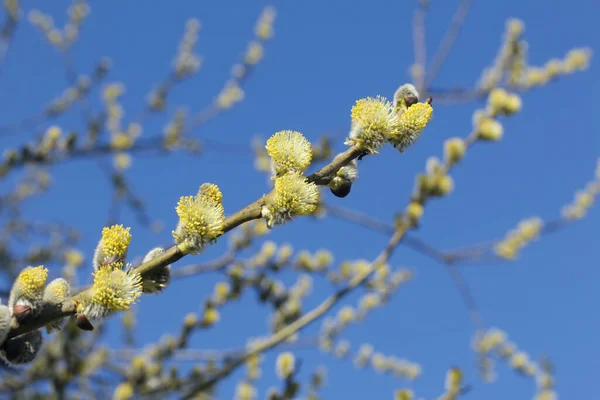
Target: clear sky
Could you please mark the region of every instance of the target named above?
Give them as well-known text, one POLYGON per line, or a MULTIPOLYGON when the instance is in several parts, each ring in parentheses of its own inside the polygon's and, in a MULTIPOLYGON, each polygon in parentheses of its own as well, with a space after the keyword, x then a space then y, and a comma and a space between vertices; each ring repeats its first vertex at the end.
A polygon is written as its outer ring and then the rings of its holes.
MULTIPOLYGON (((195 136, 235 145, 236 151, 208 152, 199 156, 137 157, 127 175, 153 217, 166 223, 166 229, 156 235, 139 224, 133 212, 124 208, 119 222, 132 227, 131 255, 141 256, 152 247, 169 242, 176 219, 174 208, 180 196, 194 193, 202 182, 216 182, 223 190, 225 211, 233 213, 269 190, 264 175, 254 170, 249 141, 257 135, 265 139, 278 129, 300 130, 310 140, 348 130, 350 106, 361 97, 380 95, 391 97, 397 86, 410 80, 408 69, 413 61, 411 19, 416 1, 343 1, 261 2, 223 0, 218 2, 176 1, 128 2, 110 0, 95 2, 73 55, 78 72, 88 72, 102 55, 113 58, 114 67, 107 80, 125 83, 126 120, 135 116, 152 86, 167 75, 187 18, 196 17, 202 22, 198 51, 205 60, 200 73, 172 92, 167 116, 180 104, 195 112, 211 102, 252 37, 255 20, 266 3, 276 6, 275 38, 267 46, 265 57, 246 86, 245 101, 195 132, 195 136)), ((597 94, 600 82, 595 58, 590 69, 523 95, 523 112, 504 121, 505 137, 498 143, 476 146, 452 173, 456 186, 451 196, 428 204, 418 236, 440 249, 450 249, 501 237, 524 217, 556 218, 577 189, 592 179, 600 149, 597 94)), ((527 247, 517 262, 461 267, 488 325, 503 328, 514 342, 533 357, 548 356, 556 366, 557 391, 564 399, 599 399, 600 349, 597 339, 600 326, 599 305, 600 213, 594 208, 586 218, 527 247)), ((328 368, 324 399, 390 399, 395 389, 407 386, 428 400, 442 393, 445 373, 450 365, 462 366, 472 390, 465 399, 531 399, 535 384, 500 364, 498 382, 484 385, 477 376, 470 344, 475 329, 444 267, 402 246, 391 259, 392 266, 408 266, 416 276, 399 291, 387 306, 372 313, 364 324, 352 326, 342 335, 356 347, 368 341, 379 351, 420 363, 424 375, 412 383, 376 374, 372 369, 356 370, 350 362, 337 360, 312 348, 299 350, 304 378, 320 363, 328 368)), ((573 2, 508 0, 503 2, 475 1, 458 43, 435 83, 436 87, 474 86, 481 70, 495 57, 507 17, 517 17, 525 20, 530 63, 540 65, 552 57, 560 57, 573 47, 587 46, 598 52, 600 37, 596 33, 600 8, 596 0, 573 2)), ((443 140, 470 133, 472 113, 481 103, 456 106, 436 105, 433 120, 418 143, 402 155, 389 148, 361 163, 359 180, 345 200, 328 195, 326 200, 389 221, 407 202, 416 176, 430 155, 441 156, 443 140)), ((75 226, 83 233, 80 248, 89 260, 106 220, 112 192, 96 161, 78 160, 53 167, 54 185, 47 196, 27 203, 24 212, 41 221, 58 221, 75 226)), ((0 79, 0 125, 16 121, 38 110, 67 85, 60 59, 33 27, 26 23, 19 29, 0 79)), ((317 221, 307 217, 273 230, 265 240, 293 243, 296 249, 330 248, 338 262, 347 259, 373 259, 388 241, 384 235, 333 218, 317 221)), ((137 346, 158 340, 163 333, 178 334, 184 314, 198 310, 221 276, 215 272, 175 282, 161 296, 143 297, 138 308, 137 346)), ((268 313, 258 306, 254 293, 221 309, 221 323, 192 337, 191 349, 231 349, 245 344, 245 338, 268 333, 268 313)), ((428 57, 432 57, 456 7, 456 1, 433 1, 427 20, 428 57)), ((265 360, 263 377, 258 386, 262 399, 267 387, 277 383, 274 371, 274 351, 265 360)), ((62 25, 68 1, 35 3, 62 25)), ((306 309, 319 303, 331 290, 327 282, 316 279, 313 294, 305 304, 306 309)), ((210 260, 225 251, 229 239, 225 238, 204 254, 174 266, 210 260)), ((168 117, 163 115, 146 120, 143 136, 160 135, 168 117)), ((81 115, 77 112, 55 121, 66 130, 82 131, 81 115)), ((228 399, 243 373, 237 372, 219 389, 219 398, 228 399)), ((24 142, 34 131, 1 139, 4 148, 24 142)), ((119 326, 104 338, 112 346, 121 346, 119 326)), ((303 331, 307 338, 316 335, 320 322, 303 331)), ((295 280, 295 273, 285 272, 281 278, 288 284, 295 280)), ((92 106, 99 110, 99 92, 92 93, 92 106)), ((344 303, 355 304, 358 296, 354 293, 344 303)), ((340 136, 335 150, 345 149, 340 136)), ((7 191, 11 178, 1 185, 7 191)))

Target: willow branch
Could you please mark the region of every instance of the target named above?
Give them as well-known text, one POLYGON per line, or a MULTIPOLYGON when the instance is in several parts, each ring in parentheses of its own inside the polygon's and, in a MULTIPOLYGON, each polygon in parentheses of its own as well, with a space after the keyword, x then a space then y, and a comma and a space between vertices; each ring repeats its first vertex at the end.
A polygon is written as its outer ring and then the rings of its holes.
MULTIPOLYGON (((89 88, 85 91, 77 98, 70 103, 63 109, 57 111, 52 108, 56 103, 56 99, 49 101, 43 109, 37 113, 19 121, 0 126, 0 136, 9 136, 19 134, 25 131, 36 128, 45 122, 56 119, 67 112, 76 103, 85 100, 91 91, 104 77, 93 72, 89 88)), ((65 62, 65 70, 70 83, 66 89, 77 89, 77 77, 73 75, 75 72, 69 64, 70 60, 66 57, 65 62)))
POLYGON ((477 305, 475 298, 460 271, 456 265, 448 264, 446 269, 448 272, 459 293, 465 307, 468 311, 471 319, 477 328, 477 329, 482 331, 485 330, 485 326, 482 314, 477 305))
POLYGON ((318 306, 295 321, 281 329, 266 340, 246 352, 243 356, 232 362, 214 374, 211 378, 193 385, 191 389, 183 396, 183 399, 191 399, 197 393, 210 387, 233 372, 236 368, 243 364, 250 358, 274 347, 302 329, 325 314, 343 298, 354 289, 364 283, 369 277, 374 272, 388 261, 394 250, 398 245, 408 227, 403 224, 391 237, 386 247, 373 262, 367 274, 356 275, 347 285, 325 300, 318 306))
MULTIPOLYGON (((395 230, 393 225, 379 220, 366 214, 339 206, 333 206, 325 203, 324 207, 328 213, 335 217, 354 223, 380 233, 387 234, 392 234, 395 230)), ((441 263, 447 263, 449 259, 445 253, 428 244, 423 240, 411 235, 406 234, 403 239, 402 243, 411 249, 421 254, 432 258, 441 263)))
POLYGON ((194 275, 210 272, 218 271, 224 268, 235 260, 235 251, 229 251, 223 256, 211 262, 200 264, 194 264, 182 267, 172 272, 171 277, 173 279, 178 279, 194 275))
POLYGON ((425 28, 425 17, 428 10, 429 0, 418 0, 418 4, 413 17, 413 42, 415 61, 413 73, 413 76, 415 80, 415 85, 420 92, 424 92, 424 77, 426 61, 426 51, 425 28))
MULTIPOLYGON (((50 322, 74 315, 76 311, 77 302, 89 294, 92 289, 91 287, 82 291, 59 305, 45 305, 39 316, 28 320, 23 324, 19 324, 14 318, 7 338, 9 339, 42 327, 50 322)), ((343 152, 337 155, 332 162, 309 176, 307 180, 318 184, 329 181, 329 176, 334 173, 354 159, 363 153, 355 145, 343 152)), ((273 195, 272 191, 226 219, 223 226, 223 235, 246 222, 262 218, 261 209, 268 197, 273 195)), ((162 254, 138 266, 134 270, 144 277, 144 275, 163 267, 174 263, 187 255, 178 245, 174 245, 162 254)))
POLYGON ((330 164, 329 164, 312 174, 307 177, 308 182, 313 182, 318 185, 324 185, 328 184, 331 178, 339 169, 347 164, 352 160, 357 158, 363 154, 363 151, 356 146, 352 146, 344 152, 337 155, 330 164))
POLYGON ((424 88, 428 88, 431 83, 435 78, 441 69, 459 35, 460 31, 464 24, 472 4, 472 0, 462 0, 458 6, 452 19, 451 25, 444 36, 440 45, 433 57, 425 76, 424 88))
POLYGON ((0 27, 0 73, 1 73, 5 62, 7 53, 17 28, 18 22, 15 16, 8 11, 4 21, 0 27))
MULTIPOLYGON (((495 244, 503 239, 499 239, 497 240, 491 240, 462 247, 464 248, 447 251, 446 255, 448 262, 453 264, 460 263, 478 264, 500 262, 504 262, 506 260, 492 253, 495 244)), ((556 232, 568 225, 570 221, 561 218, 545 223, 539 233, 540 236, 551 234, 556 232)))

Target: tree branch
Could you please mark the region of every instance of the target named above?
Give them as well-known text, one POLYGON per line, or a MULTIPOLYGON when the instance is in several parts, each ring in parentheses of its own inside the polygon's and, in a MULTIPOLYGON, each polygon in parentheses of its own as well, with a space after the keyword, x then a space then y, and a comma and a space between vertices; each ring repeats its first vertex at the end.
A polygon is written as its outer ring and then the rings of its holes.
POLYGON ((221 379, 226 377, 231 373, 239 366, 245 363, 246 360, 254 356, 272 348, 322 316, 354 289, 366 281, 372 273, 387 262, 408 228, 408 225, 401 225, 395 233, 391 237, 386 247, 373 262, 367 273, 360 275, 356 275, 347 285, 325 300, 318 306, 295 321, 280 330, 274 334, 268 339, 254 347, 239 358, 218 371, 210 378, 194 385, 183 397, 183 399, 191 399, 197 393, 212 386, 221 379))
MULTIPOLYGON (((50 322, 74 315, 76 311, 77 302, 93 289, 87 288, 61 304, 54 306, 45 306, 39 316, 29 319, 23 324, 19 324, 14 318, 7 338, 10 339, 33 330, 41 328, 50 322)), ((317 183, 329 181, 329 177, 342 167, 362 154, 358 147, 354 146, 337 155, 330 163, 308 177, 308 181, 317 183)), ((224 223, 223 234, 246 222, 261 218, 261 208, 265 204, 267 196, 271 196, 273 192, 264 196, 227 218, 224 223)), ((144 277, 144 275, 164 266, 172 264, 184 257, 186 253, 182 251, 179 245, 174 245, 159 256, 133 269, 144 277)))
POLYGON ((464 24, 472 4, 472 0, 462 0, 458 6, 452 19, 451 25, 444 36, 440 45, 433 57, 425 76, 424 88, 428 88, 431 83, 436 77, 448 56, 464 24))

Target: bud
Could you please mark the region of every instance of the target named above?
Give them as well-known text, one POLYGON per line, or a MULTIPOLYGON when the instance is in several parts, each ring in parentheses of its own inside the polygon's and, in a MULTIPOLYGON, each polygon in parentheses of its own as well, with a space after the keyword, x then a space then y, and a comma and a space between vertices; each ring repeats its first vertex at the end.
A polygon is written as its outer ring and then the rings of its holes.
POLYGON ((76 326, 81 329, 87 331, 93 331, 94 329, 93 325, 91 323, 85 314, 79 312, 76 316, 76 326))
POLYGON ((12 316, 11 315, 10 310, 7 306, 0 304, 0 344, 4 342, 10 330, 11 324, 11 320, 12 316))
POLYGON ((295 356, 290 352, 284 352, 279 355, 276 361, 276 371, 278 376, 282 379, 286 379, 290 377, 294 373, 295 369, 295 356))
POLYGON ((22 270, 15 281, 11 290, 8 303, 9 308, 11 308, 14 316, 18 322, 21 322, 30 315, 35 316, 41 312, 42 308, 44 287, 46 283, 48 270, 42 266, 36 267, 28 267, 22 270))
MULTIPOLYGON (((46 306, 60 307, 63 301, 64 301, 70 297, 70 287, 68 283, 65 279, 61 278, 57 278, 52 281, 48 285, 44 290, 43 301, 46 306)), ((50 323, 46 325, 46 329, 47 333, 51 333, 54 330, 61 330, 61 320, 57 320, 50 323)))
POLYGON ((418 222, 422 216, 424 211, 422 204, 412 201, 407 208, 406 213, 409 219, 413 224, 418 223, 418 222))
MULTIPOLYGON (((166 288, 170 281, 171 265, 165 265, 167 266, 162 266, 144 274, 142 277, 142 287, 143 293, 156 293, 160 292, 166 288)), ((163 248, 157 247, 147 253, 142 262, 145 263, 165 253, 163 248)))
POLYGON ((7 361, 14 364, 24 364, 33 361, 41 348, 43 340, 42 334, 40 330, 34 330, 9 340, 2 345, 2 352, 7 361))
POLYGON ((444 145, 445 159, 446 162, 451 165, 456 163, 462 159, 466 151, 466 144, 464 140, 460 138, 452 138, 445 141, 444 145))
POLYGON ((501 139, 503 134, 503 128, 501 124, 495 120, 490 118, 483 118, 479 120, 476 128, 477 130, 478 139, 488 141, 497 141, 501 139))

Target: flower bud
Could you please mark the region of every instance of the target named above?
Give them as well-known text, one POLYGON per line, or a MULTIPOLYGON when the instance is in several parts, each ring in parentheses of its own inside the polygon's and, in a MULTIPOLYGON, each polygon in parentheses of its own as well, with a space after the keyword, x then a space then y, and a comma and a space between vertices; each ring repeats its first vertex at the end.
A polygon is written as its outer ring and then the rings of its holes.
POLYGON ((7 361, 14 364, 24 364, 33 361, 37 355, 42 345, 43 339, 42 334, 40 330, 34 330, 6 341, 2 347, 3 354, 7 361))

